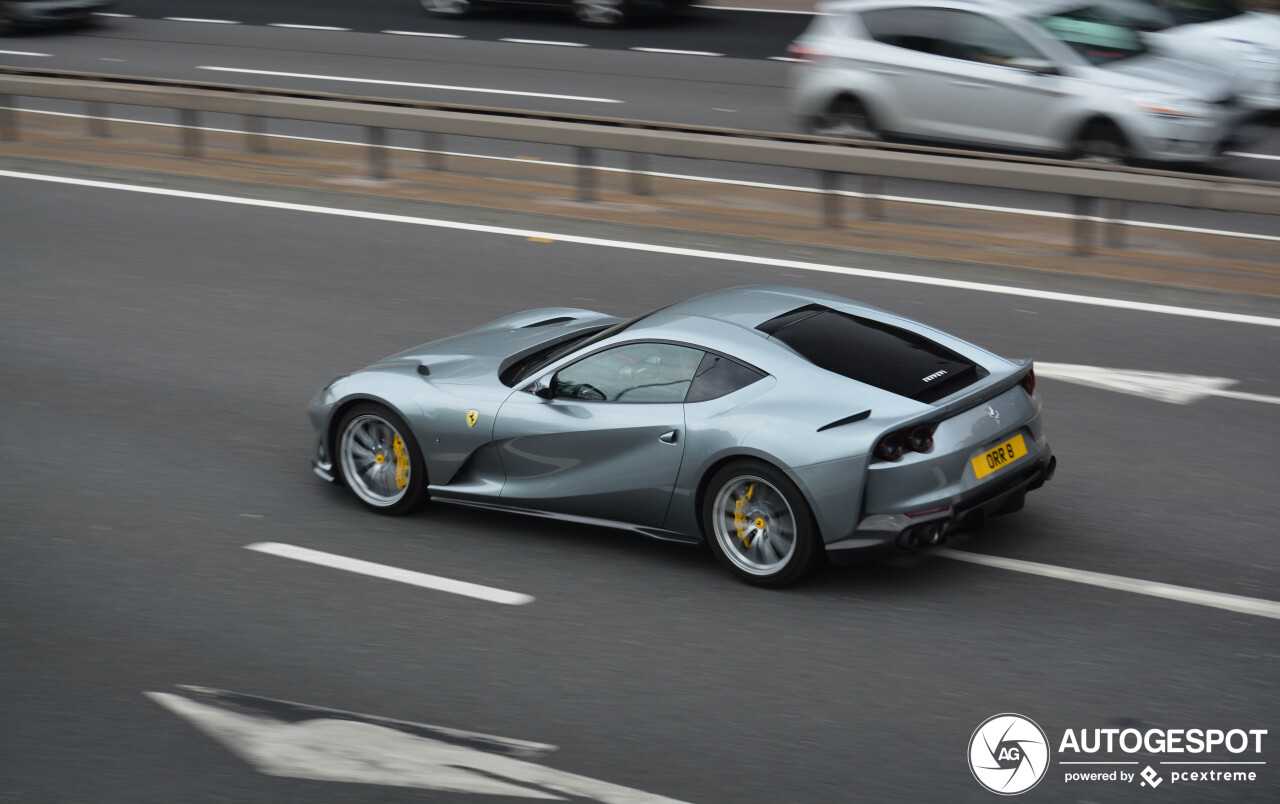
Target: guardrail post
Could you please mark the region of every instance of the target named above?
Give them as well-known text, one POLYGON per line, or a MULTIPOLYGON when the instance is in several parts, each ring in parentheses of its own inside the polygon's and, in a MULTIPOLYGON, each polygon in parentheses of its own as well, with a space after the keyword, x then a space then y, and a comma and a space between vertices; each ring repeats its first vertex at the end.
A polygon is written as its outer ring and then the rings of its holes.
POLYGON ((89 133, 91 137, 106 138, 110 136, 106 119, 107 113, 107 103, 95 101, 86 101, 86 113, 89 133))
POLYGON ((435 132, 423 132, 422 139, 425 166, 427 170, 442 171, 446 170, 444 152, 444 136, 435 132))
POLYGON ((836 172, 824 170, 819 172, 822 189, 823 209, 823 225, 830 228, 840 228, 842 221, 842 207, 841 198, 839 194, 840 174, 836 172))
POLYGON ((1091 216, 1094 199, 1089 197, 1081 196, 1073 196, 1074 233, 1075 239, 1075 254, 1081 256, 1089 255, 1092 251, 1092 223, 1091 216))
POLYGON ((192 109, 179 109, 179 115, 182 134, 183 155, 190 158, 200 158, 202 148, 201 133, 198 127, 199 120, 197 111, 192 109))
POLYGON ((595 192, 597 187, 597 180, 595 168, 595 148, 579 146, 576 148, 578 165, 578 201, 592 201, 597 200, 595 192))
POLYGON ((647 173, 649 155, 638 152, 629 152, 629 164, 632 194, 639 196, 649 196, 653 194, 647 173))
POLYGON ((265 136, 266 124, 265 118, 260 115, 244 115, 244 125, 246 133, 246 150, 251 153, 265 154, 268 150, 267 140, 265 136))
POLYGON ((1106 202, 1106 210, 1104 216, 1107 220, 1105 231, 1105 241, 1108 248, 1125 248, 1125 218, 1127 214, 1127 205, 1125 201, 1109 198, 1106 202))
POLYGON ((882 200, 882 180, 880 176, 863 174, 862 179, 864 217, 869 220, 881 220, 885 217, 882 200))
POLYGON ((0 94, 0 141, 18 141, 17 111, 13 106, 13 96, 6 94, 0 94))
POLYGON ((368 144, 369 174, 371 179, 378 180, 384 180, 388 178, 386 153, 385 149, 387 138, 386 129, 381 127, 367 126, 368 144))

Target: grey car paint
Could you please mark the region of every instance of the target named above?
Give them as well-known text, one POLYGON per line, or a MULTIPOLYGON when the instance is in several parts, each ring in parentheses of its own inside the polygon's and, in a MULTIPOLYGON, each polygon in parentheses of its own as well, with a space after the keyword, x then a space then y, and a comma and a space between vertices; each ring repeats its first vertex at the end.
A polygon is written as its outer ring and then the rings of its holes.
POLYGON ((1018 384, 1030 372, 1030 361, 1011 361, 915 321, 837 296, 786 287, 760 286, 720 291, 659 310, 616 334, 563 355, 511 388, 499 379, 500 370, 514 358, 569 335, 618 323, 619 319, 584 310, 552 308, 507 317, 462 334, 407 350, 329 384, 311 403, 310 416, 318 435, 315 471, 333 481, 334 429, 344 410, 362 400, 374 400, 395 410, 408 424, 424 455, 433 500, 504 508, 628 528, 662 538, 692 542, 703 540, 698 504, 705 479, 730 460, 752 457, 781 469, 801 489, 829 553, 846 550, 850 555, 893 549, 895 537, 912 524, 940 519, 953 526, 963 514, 1005 506, 1051 475, 1053 459, 1040 424, 1040 401, 1018 384), (813 304, 905 329, 980 365, 988 375, 930 405, 822 369, 755 327, 779 315, 813 304), (590 354, 629 343, 661 340, 733 357, 767 376, 718 398, 696 403, 625 403, 541 398, 532 391, 562 368, 590 354), (936 424, 933 449, 888 463, 872 456, 878 440, 887 433, 922 422, 936 424), (969 461, 1016 433, 1024 434, 1029 452, 1019 464, 978 481, 969 461), (941 507, 918 520, 906 514, 941 507))

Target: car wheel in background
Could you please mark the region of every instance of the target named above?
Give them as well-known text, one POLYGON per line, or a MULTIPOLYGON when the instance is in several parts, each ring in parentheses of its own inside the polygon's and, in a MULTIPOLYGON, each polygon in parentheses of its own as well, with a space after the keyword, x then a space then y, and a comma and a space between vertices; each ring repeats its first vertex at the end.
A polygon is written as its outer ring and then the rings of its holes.
POLYGON ((427 483, 425 465, 417 443, 403 419, 385 406, 373 403, 364 403, 356 406, 344 415, 337 430, 338 454, 337 464, 343 480, 361 502, 380 513, 396 515, 410 511, 422 499, 427 483))
POLYGON ((702 509, 704 533, 718 560, 736 576, 754 585, 779 587, 797 580, 811 568, 820 553, 817 544, 817 533, 810 510, 798 488, 779 470, 760 461, 739 461, 725 466, 712 476, 704 494, 702 509))
POLYGON ((880 140, 881 136, 872 116, 864 104, 854 97, 843 95, 833 100, 826 112, 815 120, 812 127, 812 132, 817 135, 862 140, 880 140))
POLYGON ((421 5, 429 14, 439 17, 448 17, 457 18, 465 16, 471 9, 472 5, 470 0, 421 0, 421 5))
POLYGON ((1073 144, 1071 151, 1073 160, 1091 164, 1124 165, 1132 162, 1132 154, 1123 132, 1113 123, 1106 121, 1094 121, 1084 127, 1073 144))
POLYGON ((575 17, 582 23, 596 27, 619 27, 626 21, 627 15, 625 0, 574 0, 573 9, 575 17))

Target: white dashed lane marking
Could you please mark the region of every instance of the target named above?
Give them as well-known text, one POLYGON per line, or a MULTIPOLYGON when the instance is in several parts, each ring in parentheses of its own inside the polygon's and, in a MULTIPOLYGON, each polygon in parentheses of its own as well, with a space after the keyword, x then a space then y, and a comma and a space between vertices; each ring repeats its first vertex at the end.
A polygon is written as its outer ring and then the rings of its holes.
POLYGON ((237 21, 218 19, 199 18, 183 17, 164 17, 163 20, 172 21, 196 23, 237 25, 241 23, 237 21))
POLYGON ((341 27, 317 25, 281 23, 268 23, 268 27, 271 27, 308 30, 346 32, 352 29, 341 27))
POLYGON ((385 30, 381 32, 385 34, 409 36, 450 39, 465 39, 465 36, 457 34, 429 32, 410 31, 400 30, 385 30))
POLYGON ((699 56, 718 57, 724 55, 716 52, 703 51, 683 50, 661 48, 639 47, 633 47, 629 50, 636 51, 662 54, 699 56))
POLYGON ((985 566, 1170 600, 1272 619, 1280 619, 1280 602, 1203 590, 1144 580, 1007 558, 945 548, 937 548, 931 551, 936 556, 985 566))
POLYGON ((579 48, 588 46, 587 44, 581 43, 561 41, 513 38, 503 38, 498 41, 511 43, 555 46, 579 48))
POLYGON ((534 601, 532 596, 361 560, 282 543, 265 542, 246 545, 246 549, 290 559, 411 585, 506 605, 525 605, 534 601))

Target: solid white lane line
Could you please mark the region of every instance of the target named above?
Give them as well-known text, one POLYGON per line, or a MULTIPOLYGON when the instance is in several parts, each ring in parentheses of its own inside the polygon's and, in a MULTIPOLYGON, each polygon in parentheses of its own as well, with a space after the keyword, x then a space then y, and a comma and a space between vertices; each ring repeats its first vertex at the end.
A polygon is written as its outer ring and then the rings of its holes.
POLYGON ((0 170, 0 176, 19 179, 247 206, 423 226, 525 238, 546 238, 562 242, 725 262, 826 273, 1067 303, 1269 327, 1280 327, 1280 318, 1066 293, 860 268, 670 246, 487 225, 260 199, 5 170, 0 170))
POLYGON ((629 49, 633 51, 665 54, 703 56, 718 57, 724 55, 716 52, 672 49, 641 47, 633 47, 629 49))
POLYGON ((268 27, 309 30, 346 32, 352 30, 344 27, 318 25, 298 24, 276 23, 269 23, 268 27))
POLYGON ((946 548, 937 548, 932 551, 933 555, 986 566, 1165 599, 1280 620, 1280 602, 1215 592, 1082 570, 1061 567, 946 548))
POLYGON ((266 542, 246 545, 246 549, 360 574, 507 605, 524 605, 534 601, 533 597, 518 593, 360 560, 286 544, 266 542))
MULTIPOLYGON (((1056 219, 1075 219, 1075 214, 929 199, 918 197, 877 194, 872 196, 881 200, 921 205, 1056 219)), ((1114 222, 1130 227, 1276 242, 1280 242, 1280 236, 1131 220, 1118 220, 1114 222)), ((817 188, 649 171, 638 171, 641 175, 687 181, 816 194, 826 192, 817 188)), ((441 155, 495 161, 529 163, 527 159, 447 151, 429 151, 425 149, 403 146, 383 146, 391 150, 418 153, 437 153, 441 155)), ((329 144, 366 145, 349 141, 279 134, 272 134, 273 138, 329 144)), ((105 117, 99 117, 105 121, 174 128, 183 128, 180 124, 105 117)), ((88 119, 95 119, 92 115, 24 109, 25 113, 88 119)), ((216 133, 242 134, 244 130, 207 127, 195 127, 199 130, 216 133)), ((577 168, 576 164, 541 159, 536 163, 544 166, 577 168)), ((625 168, 598 166, 595 170, 623 174, 638 173, 625 168)), ((853 191, 838 191, 839 196, 859 199, 867 198, 870 194, 853 191)), ((1085 216, 1084 220, 1107 224, 1111 219, 1095 216, 1085 216)))
POLYGON ((498 89, 374 79, 261 70, 213 66, 198 66, 197 69, 221 72, 344 82, 354 83, 479 93, 603 103, 620 104, 621 100, 591 97, 498 89))
POLYGON ((1280 397, 1263 395, 1237 391, 1223 390, 1213 391, 1213 396, 1235 399, 1239 400, 1273 404, 1280 404, 1280 397))
POLYGON ((503 38, 498 41, 512 43, 555 46, 580 48, 589 46, 587 44, 581 43, 561 41, 532 39, 510 38, 503 38))
POLYGON ((194 23, 221 24, 236 25, 241 24, 237 21, 218 19, 197 18, 183 17, 163 17, 162 19, 169 21, 189 22, 194 23))
POLYGON ((386 34, 410 36, 451 39, 463 39, 467 37, 457 34, 395 30, 385 30, 381 32, 386 34))
POLYGON ((36 52, 17 51, 5 50, 0 50, 0 55, 26 56, 29 57, 52 57, 52 54, 36 52))

